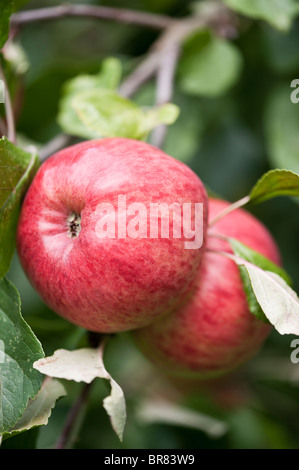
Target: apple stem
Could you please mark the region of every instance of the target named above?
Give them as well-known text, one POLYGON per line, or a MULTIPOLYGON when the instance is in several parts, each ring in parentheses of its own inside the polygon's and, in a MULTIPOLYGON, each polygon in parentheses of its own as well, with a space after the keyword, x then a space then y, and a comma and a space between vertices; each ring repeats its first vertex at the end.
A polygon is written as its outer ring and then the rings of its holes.
POLYGON ((248 195, 233 203, 217 214, 212 220, 209 224, 209 228, 216 224, 219 221, 230 213, 239 208, 242 207, 247 204, 250 200, 250 196, 248 195))
POLYGON ((233 261, 238 265, 253 265, 253 264, 240 257, 228 252, 220 250, 207 249, 206 251, 211 253, 218 254, 227 258, 233 261))
POLYGON ((72 238, 74 238, 78 236, 81 230, 81 216, 77 214, 73 213, 68 217, 68 235, 72 238))
POLYGON ((220 239, 228 242, 230 241, 229 237, 215 233, 211 232, 209 232, 209 237, 220 239))

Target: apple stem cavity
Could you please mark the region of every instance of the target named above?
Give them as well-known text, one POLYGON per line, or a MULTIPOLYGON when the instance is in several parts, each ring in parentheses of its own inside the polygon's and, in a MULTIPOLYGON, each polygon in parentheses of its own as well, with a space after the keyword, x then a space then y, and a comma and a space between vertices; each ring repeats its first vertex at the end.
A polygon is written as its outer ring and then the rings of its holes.
POLYGON ((74 238, 78 236, 81 230, 81 216, 75 213, 72 213, 68 218, 67 220, 68 224, 68 235, 70 238, 74 238))

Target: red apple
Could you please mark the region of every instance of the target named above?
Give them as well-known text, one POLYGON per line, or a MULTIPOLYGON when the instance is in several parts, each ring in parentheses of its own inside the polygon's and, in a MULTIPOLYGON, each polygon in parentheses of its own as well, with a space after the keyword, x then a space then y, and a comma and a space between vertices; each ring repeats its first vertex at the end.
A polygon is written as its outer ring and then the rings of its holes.
MULTIPOLYGON (((217 253, 205 252, 199 270, 195 289, 189 295, 189 300, 181 305, 176 311, 133 333, 135 339, 142 352, 166 373, 185 376, 197 376, 201 378, 213 377, 229 371, 243 363, 256 353, 268 335, 271 329, 270 325, 256 318, 249 310, 238 268, 233 261, 217 253)), ((213 234, 233 237, 268 258, 276 264, 280 264, 280 253, 271 235, 261 222, 243 209, 238 209, 226 216, 209 229, 206 248, 231 252, 229 245, 226 241, 213 237, 213 234)), ((209 199, 209 220, 229 205, 227 202, 215 199, 209 199)))
POLYGON ((17 232, 17 245, 20 261, 32 284, 45 302, 56 312, 75 324, 95 332, 118 332, 144 326, 172 309, 194 280, 202 257, 207 221, 207 198, 203 184, 190 168, 147 143, 121 138, 113 138, 84 142, 62 150, 43 163, 28 191, 23 204, 17 232), (158 236, 156 239, 149 236, 150 218, 140 210, 149 210, 151 203, 177 204, 191 204, 193 208, 191 212, 190 223, 195 224, 195 204, 204 205, 201 226, 196 228, 203 233, 203 245, 187 250, 184 242, 189 241, 190 233, 180 238, 158 236), (120 198, 122 202, 134 209, 128 216, 127 225, 123 224, 125 213, 117 210, 120 198), (138 232, 138 224, 146 228, 146 233, 138 232), (114 215, 107 210, 112 206, 116 211, 114 215), (116 226, 113 234, 113 221, 116 226))

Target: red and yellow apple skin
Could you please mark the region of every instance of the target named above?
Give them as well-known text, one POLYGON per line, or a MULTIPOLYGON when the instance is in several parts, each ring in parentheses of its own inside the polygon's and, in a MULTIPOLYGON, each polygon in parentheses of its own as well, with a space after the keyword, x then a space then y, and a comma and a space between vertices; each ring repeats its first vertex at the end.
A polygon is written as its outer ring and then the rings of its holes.
POLYGON ((147 325, 155 318, 171 310, 193 282, 204 250, 204 245, 197 249, 185 249, 185 238, 118 238, 107 238, 99 239, 96 233, 98 218, 97 208, 99 203, 110 203, 117 208, 119 195, 125 195, 127 205, 137 202, 143 203, 148 210, 150 202, 171 204, 176 203, 203 203, 202 231, 204 240, 207 226, 207 195, 202 182, 190 168, 147 143, 121 138, 112 138, 84 142, 67 148, 55 154, 41 165, 27 193, 23 203, 17 233, 17 250, 24 270, 32 284, 45 302, 56 312, 74 324, 95 332, 116 332, 129 330, 147 325))
MULTIPOLYGON (((189 293, 189 299, 173 312, 152 324, 133 333, 136 343, 145 356, 167 374, 205 379, 221 375, 239 366, 256 354, 271 330, 271 325, 257 319, 249 310, 238 268, 234 262, 222 255, 206 251, 200 266, 195 289, 189 293)), ((280 266, 281 262, 279 251, 271 235, 262 223, 243 209, 238 209, 222 218, 209 230, 207 240, 207 249, 232 252, 227 242, 213 236, 213 234, 235 238, 280 266)), ((209 199, 209 220, 229 205, 225 200, 209 199)))

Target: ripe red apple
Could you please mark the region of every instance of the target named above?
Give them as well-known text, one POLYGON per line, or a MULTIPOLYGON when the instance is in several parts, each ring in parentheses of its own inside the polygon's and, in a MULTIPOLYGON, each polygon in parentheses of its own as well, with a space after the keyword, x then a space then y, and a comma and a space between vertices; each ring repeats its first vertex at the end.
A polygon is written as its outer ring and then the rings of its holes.
MULTIPOLYGON (((186 291, 195 278, 204 248, 185 249, 185 244, 191 234, 179 238, 169 237, 151 238, 148 233, 141 235, 134 223, 137 212, 128 214, 131 236, 123 232, 128 226, 123 225, 119 234, 124 212, 117 212, 119 198, 136 211, 140 204, 148 210, 151 203, 203 204, 203 214, 201 228, 204 240, 207 224, 207 197, 203 184, 190 168, 147 143, 121 138, 113 138, 85 142, 67 148, 50 157, 40 168, 24 199, 17 234, 17 246, 20 260, 29 279, 45 302, 56 312, 75 324, 95 332, 115 332, 128 330, 147 325, 155 318, 171 310, 186 291), (116 209, 116 215, 107 210, 112 207, 116 209), (115 234, 111 233, 115 222, 115 234)), ((149 229, 150 219, 140 211, 139 223, 149 229)), ((195 210, 191 210, 191 223, 195 223, 195 210)))
MULTIPOLYGON (((268 335, 271 329, 270 325, 256 318, 249 310, 238 268, 233 261, 217 253, 205 252, 199 270, 195 289, 190 292, 188 301, 183 303, 176 311, 133 333, 135 339, 142 352, 167 374, 204 378, 216 376, 231 370, 252 357, 258 350, 268 335)), ((228 242, 212 236, 215 234, 233 237, 268 258, 276 264, 280 264, 280 253, 271 235, 261 222, 243 209, 237 209, 218 221, 208 232, 207 248, 231 252, 228 242)), ((209 199, 209 219, 211 220, 221 211, 228 206, 227 202, 215 199, 209 199)))

